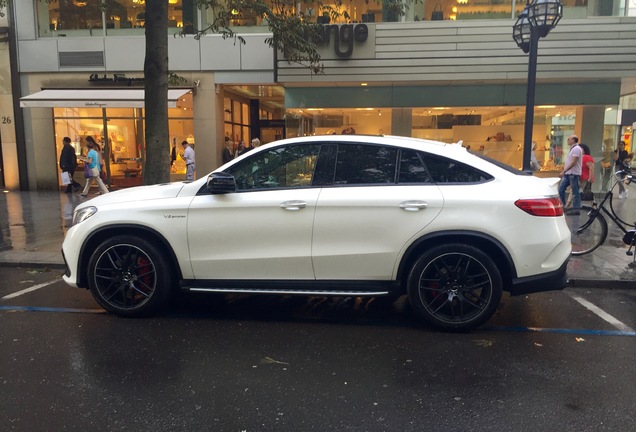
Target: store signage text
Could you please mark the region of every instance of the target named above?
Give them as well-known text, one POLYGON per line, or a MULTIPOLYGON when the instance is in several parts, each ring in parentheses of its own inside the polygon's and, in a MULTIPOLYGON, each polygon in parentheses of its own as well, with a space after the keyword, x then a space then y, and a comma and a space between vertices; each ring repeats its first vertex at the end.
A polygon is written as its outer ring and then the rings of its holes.
POLYGON ((336 55, 341 58, 346 58, 352 56, 353 50, 354 42, 365 42, 368 38, 369 31, 367 24, 350 24, 338 25, 335 24, 331 25, 322 25, 318 35, 312 41, 318 45, 324 44, 330 46, 331 38, 333 34, 334 46, 334 50, 336 55))
POLYGON ((100 77, 97 73, 89 75, 89 82, 96 83, 126 83, 129 87, 134 83, 143 83, 144 78, 130 78, 125 76, 125 74, 115 74, 111 77, 104 75, 100 77))

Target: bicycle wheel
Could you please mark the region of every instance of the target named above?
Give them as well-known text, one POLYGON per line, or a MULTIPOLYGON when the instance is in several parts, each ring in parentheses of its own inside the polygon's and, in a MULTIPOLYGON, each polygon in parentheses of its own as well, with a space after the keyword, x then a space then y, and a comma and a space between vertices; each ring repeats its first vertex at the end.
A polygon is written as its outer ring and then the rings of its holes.
POLYGON ((590 206, 582 206, 580 210, 572 209, 567 209, 564 213, 566 221, 571 233, 572 251, 572 255, 583 255, 592 252, 604 242, 607 236, 608 230, 607 223, 604 217, 590 206))

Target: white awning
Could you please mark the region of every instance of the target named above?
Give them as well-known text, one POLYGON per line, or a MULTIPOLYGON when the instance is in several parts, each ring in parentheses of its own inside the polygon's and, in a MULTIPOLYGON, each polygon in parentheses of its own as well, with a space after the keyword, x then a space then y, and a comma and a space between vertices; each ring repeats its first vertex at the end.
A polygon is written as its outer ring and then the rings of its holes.
MULTIPOLYGON (((20 106, 24 108, 51 108, 58 107, 77 108, 81 107, 94 108, 144 108, 144 89, 48 89, 20 98, 20 106)), ((179 98, 191 91, 190 89, 168 89, 168 108, 177 108, 179 98)))

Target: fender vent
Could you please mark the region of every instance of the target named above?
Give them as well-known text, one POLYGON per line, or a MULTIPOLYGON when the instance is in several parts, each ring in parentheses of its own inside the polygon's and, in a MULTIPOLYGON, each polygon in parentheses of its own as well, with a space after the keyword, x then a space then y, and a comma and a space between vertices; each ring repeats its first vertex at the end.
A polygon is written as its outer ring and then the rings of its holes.
POLYGON ((79 52, 59 52, 59 67, 104 67, 104 51, 81 51, 79 52))

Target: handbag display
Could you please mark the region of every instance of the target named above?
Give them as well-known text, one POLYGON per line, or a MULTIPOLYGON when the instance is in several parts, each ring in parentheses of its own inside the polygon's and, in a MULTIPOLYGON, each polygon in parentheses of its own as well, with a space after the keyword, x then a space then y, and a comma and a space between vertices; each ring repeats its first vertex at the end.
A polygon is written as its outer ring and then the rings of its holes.
POLYGON ((439 20, 443 20, 444 18, 441 4, 437 3, 432 13, 431 18, 432 21, 439 20))

